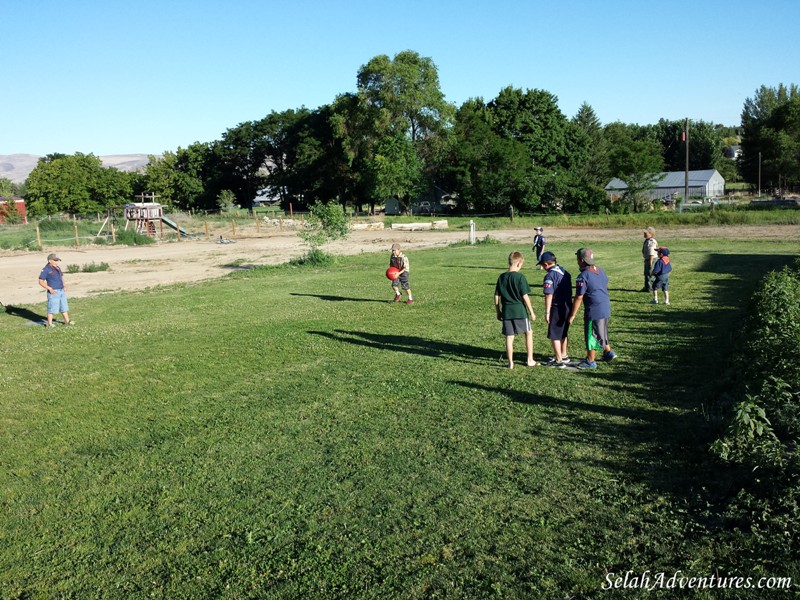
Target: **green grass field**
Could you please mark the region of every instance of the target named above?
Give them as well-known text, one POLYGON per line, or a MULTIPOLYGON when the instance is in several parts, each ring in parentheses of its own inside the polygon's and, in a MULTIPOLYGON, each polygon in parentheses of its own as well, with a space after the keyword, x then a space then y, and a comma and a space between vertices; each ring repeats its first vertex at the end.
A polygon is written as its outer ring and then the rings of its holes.
MULTIPOLYGON (((385 253, 341 258, 328 270, 282 266, 243 272, 217 281, 71 301, 70 312, 78 326, 48 330, 28 324, 45 306, 18 307, 0 318, 0 598, 244 598, 355 597, 374 598, 473 597, 534 598, 606 597, 606 573, 677 571, 692 575, 799 576, 798 563, 775 566, 723 512, 724 500, 737 492, 735 474, 713 461, 706 449, 720 431, 716 400, 730 388, 731 364, 748 298, 765 272, 793 260, 797 242, 726 240, 660 240, 670 245, 675 270, 671 278, 672 307, 650 305, 642 287, 639 241, 592 244, 599 264, 609 272, 613 311, 610 337, 620 359, 593 372, 564 372, 543 367, 503 370, 503 342, 492 304, 494 284, 514 248, 494 243, 409 253, 416 305, 391 304, 385 253)), ((592 238, 551 248, 575 277, 574 250, 592 238)), ((541 272, 528 262, 524 271, 535 289, 534 308, 542 315, 541 272)), ((533 334, 537 358, 550 356, 541 319, 533 334)), ((580 357, 584 347, 576 330, 569 354, 580 357)), ((723 597, 719 591, 683 591, 687 597, 723 597)))

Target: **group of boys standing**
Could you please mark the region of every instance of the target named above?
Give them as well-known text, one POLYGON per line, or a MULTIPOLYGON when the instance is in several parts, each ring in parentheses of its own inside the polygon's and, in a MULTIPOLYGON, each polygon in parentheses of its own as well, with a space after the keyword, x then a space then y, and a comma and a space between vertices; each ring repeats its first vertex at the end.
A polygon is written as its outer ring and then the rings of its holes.
MULTIPOLYGON (((535 239, 533 249, 537 256, 537 264, 545 270, 543 289, 545 301, 545 320, 548 326, 547 335, 553 347, 553 357, 544 365, 563 369, 571 364, 568 355, 568 333, 580 307, 584 306, 584 332, 587 348, 586 357, 574 366, 579 369, 597 369, 597 351, 601 352, 602 361, 610 362, 617 356, 609 344, 608 323, 611 308, 608 290, 608 278, 603 269, 596 265, 592 250, 585 247, 576 251, 576 259, 580 272, 575 281, 575 293, 572 295, 572 278, 569 272, 558 264, 554 253, 544 250, 544 244, 535 239)), ((530 302, 530 286, 521 271, 524 264, 524 256, 517 251, 509 255, 509 269, 498 278, 495 289, 494 302, 498 321, 502 321, 502 332, 506 339, 507 368, 514 369, 513 350, 514 337, 518 334, 525 334, 528 367, 538 365, 533 357, 533 344, 531 322, 537 318, 530 302)), ((537 236, 543 240, 541 229, 537 227, 537 236)))
MULTIPOLYGON (((552 252, 545 251, 546 241, 541 227, 536 227, 532 246, 539 268, 545 271, 543 289, 548 338, 552 343, 553 357, 543 365, 558 368, 597 369, 598 352, 602 361, 611 362, 617 355, 610 346, 608 329, 611 307, 608 289, 608 277, 603 269, 596 264, 592 249, 584 246, 576 251, 576 260, 580 272, 575 281, 575 292, 572 294, 572 275, 560 265, 552 252), (584 337, 586 344, 586 357, 573 366, 568 355, 568 331, 582 305, 584 309, 584 337)), ((502 332, 505 337, 507 368, 514 369, 514 342, 516 335, 524 334, 528 367, 537 366, 533 353, 533 338, 531 322, 537 320, 529 297, 531 292, 527 278, 521 273, 525 260, 521 252, 512 252, 508 259, 508 270, 499 277, 495 285, 494 300, 497 319, 502 322, 502 332)), ((644 230, 643 248, 645 291, 653 293, 652 303, 658 304, 658 291, 664 291, 665 304, 669 304, 669 273, 672 269, 668 248, 658 246, 651 226, 644 230)), ((393 244, 390 265, 396 267, 401 275, 391 283, 395 293, 394 302, 400 301, 402 288, 408 295, 407 304, 413 303, 408 277, 409 266, 407 257, 401 252, 398 244, 393 244)))

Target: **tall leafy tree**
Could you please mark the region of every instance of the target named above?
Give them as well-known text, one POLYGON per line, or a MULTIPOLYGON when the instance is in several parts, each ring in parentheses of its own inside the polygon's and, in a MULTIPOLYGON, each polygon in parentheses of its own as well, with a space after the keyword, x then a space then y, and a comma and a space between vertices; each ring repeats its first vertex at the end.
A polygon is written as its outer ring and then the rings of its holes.
POLYGON ((135 175, 110 168, 104 168, 99 158, 91 154, 77 153, 71 156, 59 154, 49 155, 41 159, 28 177, 26 196, 29 214, 33 216, 64 213, 79 214, 88 214, 104 210, 108 207, 125 203, 131 200, 135 175))
POLYGON ((211 143, 209 162, 209 175, 206 187, 206 197, 212 197, 216 199, 223 190, 229 190, 233 192, 239 205, 245 207, 250 207, 257 194, 266 184, 266 166, 269 153, 264 121, 248 121, 229 129, 223 134, 222 139, 211 143))
POLYGON ((13 182, 9 179, 5 177, 0 177, 0 197, 9 197, 20 193, 21 186, 13 182))
POLYGON ((764 154, 762 167, 768 181, 779 187, 782 194, 786 186, 800 184, 800 96, 796 96, 776 107, 765 121, 761 131, 761 145, 764 154))
POLYGON ((143 180, 141 184, 142 191, 156 195, 159 202, 167 206, 174 207, 185 210, 207 208, 201 201, 205 189, 203 180, 203 176, 208 146, 197 142, 184 149, 179 147, 176 152, 165 151, 162 156, 150 156, 149 161, 144 170, 143 180))
POLYGON ((774 112, 780 107, 800 96, 800 87, 794 84, 788 86, 781 84, 777 87, 770 87, 763 85, 758 89, 753 97, 745 100, 742 112, 742 154, 739 158, 739 171, 744 179, 755 187, 759 180, 759 169, 761 169, 761 181, 768 186, 777 186, 780 173, 774 170, 774 166, 780 168, 777 155, 771 154, 782 145, 776 144, 774 133, 768 133, 765 140, 765 127, 775 131, 774 125, 784 126, 774 121, 770 122, 774 112))
POLYGON ((397 133, 402 132, 408 134, 412 143, 440 130, 452 116, 453 110, 452 106, 446 102, 440 87, 437 68, 430 58, 424 57, 413 51, 408 50, 399 53, 392 59, 385 55, 376 56, 359 70, 357 78, 359 91, 371 105, 381 109, 387 124, 397 133))
POLYGON ((480 98, 465 102, 457 112, 451 166, 459 201, 463 207, 480 211, 507 212, 512 205, 520 206, 526 204, 531 196, 532 182, 528 149, 522 142, 502 136, 492 128, 490 111, 480 98))
POLYGON ((584 135, 587 142, 585 159, 578 167, 583 176, 592 184, 603 187, 607 184, 611 176, 609 161, 609 152, 608 145, 605 139, 603 127, 593 108, 588 104, 584 102, 580 107, 572 122, 584 135))
POLYGON ((418 173, 430 175, 433 171, 431 167, 443 155, 442 148, 436 141, 451 125, 453 107, 446 102, 439 86, 438 72, 432 60, 410 50, 399 53, 392 59, 385 55, 376 56, 360 69, 357 77, 358 93, 364 101, 359 106, 362 112, 360 118, 369 123, 372 143, 359 146, 370 151, 365 161, 369 174, 364 182, 371 186, 372 195, 379 198, 390 188, 405 205, 422 190, 422 180, 418 173), (393 168, 388 168, 386 160, 400 159, 393 168), (397 169, 409 169, 401 176, 397 169), (400 138, 406 138, 410 144, 403 143, 400 138), (417 154, 415 159, 409 153, 417 154))
MULTIPOLYGON (((689 170, 723 169, 722 164, 724 157, 722 153, 722 129, 715 124, 702 121, 695 121, 689 120, 689 170)), ((683 171, 686 167, 686 144, 684 132, 686 124, 684 120, 670 121, 662 119, 655 125, 644 128, 650 136, 661 144, 664 161, 664 167, 666 171, 683 171)))
POLYGON ((643 193, 655 187, 659 173, 663 171, 664 164, 660 144, 648 136, 640 127, 616 122, 606 126, 605 135, 610 147, 610 165, 613 174, 625 182, 628 187, 620 202, 614 208, 625 212, 630 209, 637 212, 649 207, 649 201, 643 193))

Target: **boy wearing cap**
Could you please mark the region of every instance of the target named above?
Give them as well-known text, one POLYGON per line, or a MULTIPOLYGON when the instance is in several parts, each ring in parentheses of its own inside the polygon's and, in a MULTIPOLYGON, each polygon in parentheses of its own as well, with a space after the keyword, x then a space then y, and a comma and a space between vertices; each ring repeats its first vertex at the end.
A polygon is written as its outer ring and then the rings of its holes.
POLYGON ((73 324, 69 317, 66 290, 63 280, 63 273, 57 263, 60 259, 56 254, 50 253, 47 258, 47 263, 40 273, 38 284, 47 291, 47 321, 45 327, 53 327, 53 317, 55 313, 61 312, 64 319, 64 324, 69 326, 73 324))
POLYGON ((643 292, 651 292, 653 284, 652 272, 652 268, 656 258, 656 250, 658 244, 654 237, 654 227, 648 227, 643 230, 644 240, 642 250, 644 265, 644 283, 643 292))
POLYGON ((539 226, 534 228, 535 234, 533 239, 533 243, 532 250, 535 252, 538 268, 542 269, 541 262, 541 256, 544 250, 546 244, 546 240, 543 234, 543 228, 539 226))
POLYGON ((513 345, 516 333, 524 333, 526 342, 527 366, 532 367, 537 365, 533 357, 533 345, 532 330, 530 321, 536 319, 529 297, 530 288, 526 278, 521 272, 524 261, 523 255, 519 252, 513 252, 509 255, 508 262, 509 266, 507 272, 501 274, 497 281, 494 296, 494 302, 497 320, 502 321, 502 332, 506 340, 506 352, 509 370, 514 368, 513 353, 513 345))
POLYGON ((575 294, 568 322, 572 323, 581 305, 584 304, 584 328, 587 350, 586 358, 577 365, 577 369, 597 369, 596 351, 603 350, 602 360, 609 362, 616 358, 616 354, 609 345, 608 322, 611 312, 610 300, 608 290, 608 278, 604 270, 595 265, 593 254, 591 248, 580 248, 576 253, 577 261, 581 272, 576 279, 575 294))
POLYGON ((663 290, 665 299, 664 304, 669 305, 669 274, 672 270, 672 266, 669 258, 670 252, 668 248, 660 246, 657 250, 658 259, 654 264, 652 272, 654 276, 653 293, 654 295, 651 303, 655 304, 659 304, 658 295, 658 291, 663 290))
POLYGON ((389 266, 397 268, 399 272, 399 276, 392 281, 391 285, 394 291, 394 297, 393 302, 400 302, 402 295, 400 288, 406 291, 407 295, 407 299, 406 304, 413 304, 412 292, 410 288, 409 275, 410 268, 408 259, 400 250, 400 244, 394 243, 391 248, 391 253, 389 266))
POLYGON ((547 335, 553 345, 554 357, 544 365, 563 369, 569 361, 567 350, 569 324, 567 320, 570 314, 572 306, 571 288, 572 284, 571 275, 558 264, 555 255, 551 252, 547 251, 542 253, 539 263, 546 271, 543 283, 543 290, 545 301, 545 320, 548 324, 547 335))

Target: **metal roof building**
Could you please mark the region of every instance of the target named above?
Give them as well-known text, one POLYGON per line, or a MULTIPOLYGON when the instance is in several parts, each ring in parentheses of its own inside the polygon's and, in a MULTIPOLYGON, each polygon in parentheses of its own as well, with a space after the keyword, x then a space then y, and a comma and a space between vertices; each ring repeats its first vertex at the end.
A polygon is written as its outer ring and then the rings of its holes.
MULTIPOLYGON (((697 196, 704 197, 723 196, 725 191, 725 180, 716 169, 688 171, 688 187, 689 197, 697 196)), ((662 200, 670 198, 674 195, 683 196, 685 189, 685 171, 662 173, 656 176, 653 188, 643 193, 652 200, 662 200)), ((614 178, 604 187, 611 200, 617 200, 628 188, 627 184, 618 178, 614 178)))

